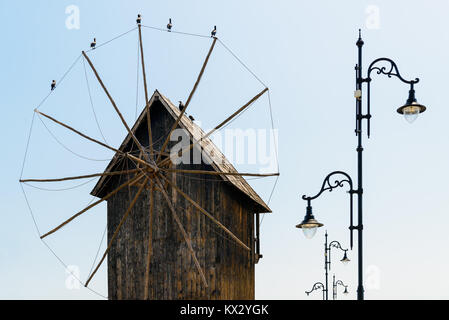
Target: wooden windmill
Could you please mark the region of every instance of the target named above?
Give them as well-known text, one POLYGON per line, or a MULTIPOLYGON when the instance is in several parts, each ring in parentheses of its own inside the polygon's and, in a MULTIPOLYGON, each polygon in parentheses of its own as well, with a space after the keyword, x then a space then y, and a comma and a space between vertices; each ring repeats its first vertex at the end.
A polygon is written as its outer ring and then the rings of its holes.
POLYGON ((173 105, 169 100, 156 90, 150 99, 147 89, 141 30, 140 23, 138 27, 146 105, 132 128, 128 125, 87 54, 82 52, 128 133, 118 149, 101 142, 42 112, 34 110, 40 115, 95 143, 114 151, 115 155, 104 172, 89 175, 54 179, 22 179, 21 182, 48 182, 100 177, 91 194, 100 199, 87 207, 42 236, 47 237, 103 201, 107 201, 108 215, 108 246, 98 264, 86 281, 86 287, 108 256, 108 290, 110 299, 254 299, 254 265, 260 258, 258 227, 259 214, 272 211, 245 180, 243 176, 271 176, 279 174, 238 173, 209 137, 232 120, 269 90, 264 89, 209 132, 203 132, 185 113, 197 88, 217 40, 212 36, 212 44, 190 95, 181 109, 173 105), (172 148, 178 141, 171 141, 171 136, 175 129, 182 129, 189 137, 189 143, 173 153, 172 148), (196 150, 204 155, 199 163, 193 160, 196 150), (185 163, 177 161, 186 155, 189 160, 185 163))

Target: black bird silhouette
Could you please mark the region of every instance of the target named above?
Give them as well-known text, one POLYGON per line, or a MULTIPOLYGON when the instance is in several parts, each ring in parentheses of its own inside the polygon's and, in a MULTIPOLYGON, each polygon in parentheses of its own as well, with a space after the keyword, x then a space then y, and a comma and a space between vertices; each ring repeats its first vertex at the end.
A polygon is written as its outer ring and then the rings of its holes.
POLYGON ((96 38, 94 38, 94 39, 90 46, 92 48, 90 49, 95 49, 96 43, 96 38))
POLYGON ((179 103, 178 107, 181 112, 184 108, 184 106, 182 102, 182 101, 179 101, 179 103))
POLYGON ((56 85, 56 81, 54 80, 52 80, 51 87, 51 91, 53 91, 55 89, 56 85))
POLYGON ((195 120, 193 116, 191 115, 189 115, 189 119, 192 121, 194 121, 195 120))
POLYGON ((141 15, 139 14, 138 13, 136 23, 139 24, 141 24, 141 15))
POLYGON ((215 36, 217 32, 217 29, 215 25, 214 28, 211 33, 211 37, 215 37, 215 36))
POLYGON ((168 31, 171 31, 172 27, 172 22, 170 17, 169 20, 169 24, 168 22, 167 27, 168 31))

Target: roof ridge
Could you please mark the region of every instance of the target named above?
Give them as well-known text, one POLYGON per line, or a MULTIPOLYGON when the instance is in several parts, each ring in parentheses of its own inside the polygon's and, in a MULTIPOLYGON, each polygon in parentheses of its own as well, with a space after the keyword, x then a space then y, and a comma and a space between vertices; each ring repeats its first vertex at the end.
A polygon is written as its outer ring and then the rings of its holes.
MULTIPOLYGON (((233 166, 222 152, 213 142, 209 137, 203 138, 205 134, 204 130, 198 125, 189 119, 184 112, 178 124, 190 133, 193 143, 195 143, 205 151, 210 160, 210 165, 218 172, 229 172, 238 173, 237 169, 233 166), (216 161, 217 157, 221 159, 220 163, 216 161)), ((244 177, 235 175, 229 176, 224 174, 219 176, 230 183, 235 187, 254 201, 263 209, 259 212, 271 212, 271 210, 265 202, 260 197, 249 184, 244 177)), ((162 101, 165 108, 175 119, 180 116, 181 110, 172 103, 170 99, 164 96, 156 88, 149 102, 150 106, 158 99, 162 101)), ((141 113, 132 127, 131 132, 135 133, 142 123, 146 115, 147 108, 143 108, 141 113)), ((105 181, 106 176, 102 176, 97 183, 91 193, 94 195, 99 191, 100 187, 105 181)), ((118 159, 118 155, 116 153, 113 158, 105 169, 105 172, 111 171, 118 159)), ((131 138, 129 132, 118 149, 121 150, 127 146, 131 138)))

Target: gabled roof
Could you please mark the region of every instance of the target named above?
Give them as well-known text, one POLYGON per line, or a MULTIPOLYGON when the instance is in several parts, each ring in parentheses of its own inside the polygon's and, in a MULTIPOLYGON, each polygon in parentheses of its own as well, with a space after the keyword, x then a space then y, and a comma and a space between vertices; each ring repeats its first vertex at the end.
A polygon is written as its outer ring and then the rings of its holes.
MULTIPOLYGON (((204 152, 210 159, 210 164, 216 172, 224 172, 237 173, 238 171, 234 167, 227 159, 217 146, 208 138, 204 138, 205 132, 196 124, 192 121, 184 114, 179 123, 179 127, 186 130, 190 135, 194 142, 199 141, 195 146, 201 147, 204 152)), ((268 206, 260 197, 242 176, 234 175, 226 175, 224 174, 219 176, 236 188, 254 202, 255 206, 255 212, 261 213, 266 212, 272 212, 268 206)), ((181 111, 171 101, 156 90, 150 100, 150 110, 152 104, 156 101, 160 101, 167 111, 174 119, 178 118, 181 111)), ((98 196, 103 184, 107 182, 108 176, 102 176, 97 183, 91 193, 93 196, 98 196)), ((146 118, 146 109, 145 107, 131 130, 135 134, 138 129, 146 118)), ((120 157, 116 154, 106 168, 104 172, 111 172, 120 157)), ((128 134, 120 146, 119 150, 123 151, 127 145, 131 142, 132 137, 128 134)))

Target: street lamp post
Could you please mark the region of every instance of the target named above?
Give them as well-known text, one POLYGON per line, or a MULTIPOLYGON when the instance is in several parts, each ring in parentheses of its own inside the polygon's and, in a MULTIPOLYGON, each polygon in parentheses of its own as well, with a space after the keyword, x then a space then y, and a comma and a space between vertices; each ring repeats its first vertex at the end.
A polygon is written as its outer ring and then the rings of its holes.
POLYGON ((362 48, 364 44, 359 29, 359 37, 356 43, 358 50, 358 61, 355 67, 356 73, 356 89, 354 94, 356 101, 356 124, 355 133, 358 139, 357 152, 357 189, 353 189, 352 181, 350 177, 347 173, 340 171, 331 172, 325 179, 321 191, 316 195, 312 197, 303 196, 303 199, 307 201, 307 208, 305 220, 296 226, 302 229, 307 238, 311 238, 316 232, 317 228, 324 225, 318 222, 314 217, 312 213, 311 201, 319 196, 326 190, 332 191, 335 188, 343 186, 344 182, 348 183, 350 187, 350 234, 351 250, 353 245, 353 239, 352 230, 358 230, 358 281, 357 296, 358 300, 364 300, 363 273, 363 196, 362 155, 363 151, 362 140, 362 128, 363 120, 367 120, 367 136, 370 137, 370 127, 371 115, 370 100, 371 92, 370 85, 372 80, 370 74, 374 71, 378 74, 382 74, 391 78, 392 76, 396 77, 403 82, 410 85, 409 95, 405 104, 397 109, 398 113, 403 115, 408 122, 413 122, 419 114, 425 111, 426 107, 418 103, 415 96, 414 86, 419 82, 418 78, 409 81, 404 79, 400 74, 396 63, 392 60, 388 58, 380 58, 376 59, 369 65, 366 79, 362 75, 362 48), (357 206, 358 216, 358 221, 357 226, 353 226, 352 213, 353 209, 352 206, 353 194, 357 195, 358 202, 357 206), (362 84, 367 83, 367 110, 366 114, 363 113, 362 104, 362 84), (330 182, 330 177, 337 174, 344 175, 344 180, 336 180, 334 184, 330 182), (385 62, 387 66, 383 65, 385 62))
POLYGON ((320 282, 316 282, 313 286, 311 290, 310 291, 306 291, 304 292, 308 295, 314 291, 317 290, 321 289, 323 294, 323 300, 327 300, 326 298, 326 294, 327 290, 324 284, 320 282))
POLYGON ((326 300, 328 300, 328 271, 331 270, 331 248, 341 249, 344 253, 343 257, 340 261, 345 265, 350 261, 347 256, 347 250, 349 249, 343 249, 341 245, 338 241, 333 241, 328 244, 328 235, 326 230, 325 235, 325 274, 326 300))
POLYGON ((311 291, 307 292, 306 290, 307 295, 314 290, 321 289, 321 284, 323 287, 323 300, 328 300, 328 291, 329 293, 328 284, 328 271, 331 270, 331 249, 334 248, 342 250, 344 253, 343 257, 340 261, 345 265, 351 260, 347 256, 348 249, 343 249, 341 245, 338 241, 332 241, 328 244, 328 234, 326 230, 325 237, 324 249, 325 263, 325 283, 324 285, 320 282, 315 283, 311 291))
POLYGON ((338 285, 343 286, 345 289, 343 293, 343 294, 347 295, 349 293, 347 289, 349 287, 342 282, 344 281, 338 280, 336 282, 335 277, 335 273, 333 276, 333 300, 337 300, 337 297, 338 285))

